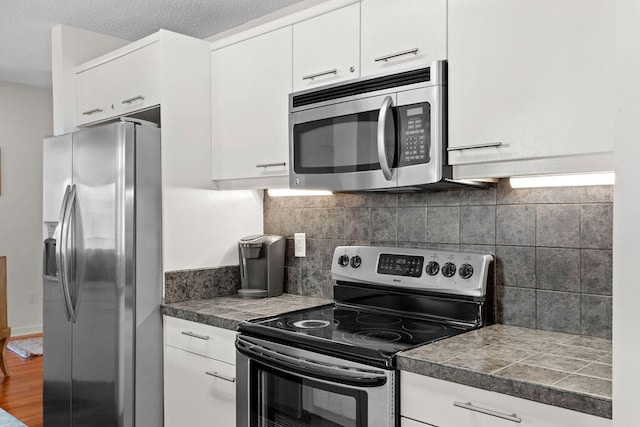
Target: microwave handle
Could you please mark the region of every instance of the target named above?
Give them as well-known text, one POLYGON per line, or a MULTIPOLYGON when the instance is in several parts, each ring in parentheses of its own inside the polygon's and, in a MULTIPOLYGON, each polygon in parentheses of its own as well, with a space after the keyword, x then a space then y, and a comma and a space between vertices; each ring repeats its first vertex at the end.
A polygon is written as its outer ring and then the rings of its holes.
POLYGON ((377 131, 377 140, 378 156, 381 169, 386 180, 391 181, 393 176, 393 172, 390 168, 386 153, 385 129, 388 115, 391 109, 393 102, 391 96, 386 96, 383 101, 379 113, 377 131))

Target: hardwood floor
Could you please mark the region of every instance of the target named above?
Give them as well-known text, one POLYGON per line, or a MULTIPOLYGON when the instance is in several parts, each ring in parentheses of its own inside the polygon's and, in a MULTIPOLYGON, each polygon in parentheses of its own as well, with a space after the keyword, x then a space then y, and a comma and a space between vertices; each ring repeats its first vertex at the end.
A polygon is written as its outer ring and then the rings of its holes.
MULTIPOLYGON (((12 352, 7 350, 6 355, 7 362, 11 375, 8 377, 0 376, 0 407, 23 422, 29 427, 42 427, 43 423, 42 414, 43 405, 42 394, 42 363, 43 357, 36 357, 25 360, 16 355, 12 352)), ((34 336, 41 336, 41 334, 31 335, 34 336)), ((21 336, 20 339, 28 336, 21 336)))

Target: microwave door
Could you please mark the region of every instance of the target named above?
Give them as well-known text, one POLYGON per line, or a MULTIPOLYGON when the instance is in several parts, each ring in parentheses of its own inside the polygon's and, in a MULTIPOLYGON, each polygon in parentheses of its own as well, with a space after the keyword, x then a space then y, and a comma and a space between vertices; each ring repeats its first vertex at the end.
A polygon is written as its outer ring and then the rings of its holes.
POLYGON ((319 188, 340 191, 349 191, 397 187, 397 173, 393 172, 397 150, 395 124, 395 113, 392 106, 395 102, 396 93, 359 99, 293 112, 290 117, 290 162, 291 166, 290 183, 291 188, 319 188), (378 142, 378 128, 381 108, 386 103, 390 105, 383 114, 385 119, 383 166, 381 166, 381 153, 378 142), (385 166, 390 171, 391 179, 386 178, 383 170, 385 166))

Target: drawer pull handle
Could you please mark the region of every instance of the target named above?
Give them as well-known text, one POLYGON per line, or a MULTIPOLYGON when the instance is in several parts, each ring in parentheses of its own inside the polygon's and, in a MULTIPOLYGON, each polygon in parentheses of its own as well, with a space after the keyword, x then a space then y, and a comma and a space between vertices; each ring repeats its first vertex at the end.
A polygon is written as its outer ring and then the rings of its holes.
POLYGON ((515 414, 509 415, 498 412, 480 407, 472 405, 472 403, 468 402, 464 403, 455 401, 454 406, 473 411, 496 417, 511 421, 515 423, 521 423, 522 420, 515 414))
POLYGON ((140 95, 134 97, 126 99, 122 101, 122 104, 130 104, 138 100, 144 100, 145 98, 144 96, 140 95))
POLYGON ((182 331, 181 334, 192 337, 197 338, 203 340, 209 340, 209 336, 197 334, 193 332, 187 331, 182 331))
POLYGON ((282 166, 286 166, 286 162, 279 162, 277 163, 271 163, 257 164, 256 167, 259 168, 264 168, 282 166))
POLYGON ((481 144, 471 145, 461 147, 457 147, 449 148, 446 150, 450 152, 453 151, 460 151, 465 150, 482 148, 499 147, 502 145, 502 142, 492 142, 494 143, 481 144))
POLYGON ((102 112, 104 111, 100 108, 94 108, 96 109, 89 110, 82 113, 82 115, 91 115, 97 113, 102 112))
POLYGON ((236 379, 232 377, 230 377, 220 374, 216 372, 208 371, 206 371, 205 374, 213 377, 221 379, 228 382, 235 383, 236 379))
POLYGON ((419 48, 414 48, 407 50, 387 55, 382 56, 374 59, 374 62, 382 62, 380 61, 386 62, 390 59, 403 56, 412 54, 417 55, 419 48))
POLYGON ((318 73, 313 74, 302 77, 303 80, 314 80, 315 78, 331 74, 337 75, 337 69, 331 69, 333 70, 329 70, 318 73))

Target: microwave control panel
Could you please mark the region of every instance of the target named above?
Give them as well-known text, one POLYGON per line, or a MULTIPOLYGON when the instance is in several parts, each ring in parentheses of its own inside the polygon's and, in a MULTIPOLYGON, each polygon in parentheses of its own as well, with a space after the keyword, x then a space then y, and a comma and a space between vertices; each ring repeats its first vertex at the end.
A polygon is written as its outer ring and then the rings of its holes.
POLYGON ((400 125, 399 131, 400 147, 399 166, 407 166, 428 163, 430 160, 430 112, 430 103, 422 103, 405 106, 397 107, 397 112, 400 125))

